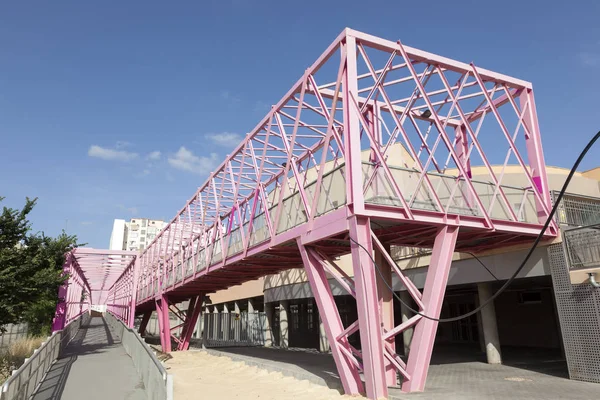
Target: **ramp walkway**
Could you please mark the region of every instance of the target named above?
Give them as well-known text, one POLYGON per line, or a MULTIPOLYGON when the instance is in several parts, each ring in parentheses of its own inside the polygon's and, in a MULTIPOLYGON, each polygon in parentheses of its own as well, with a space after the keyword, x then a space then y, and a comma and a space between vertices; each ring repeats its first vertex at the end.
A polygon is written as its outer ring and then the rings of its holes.
POLYGON ((139 400, 146 399, 143 385, 132 360, 121 343, 121 339, 103 317, 93 317, 87 325, 83 325, 75 337, 69 344, 62 355, 50 369, 33 397, 33 400, 78 400, 115 399, 139 400))

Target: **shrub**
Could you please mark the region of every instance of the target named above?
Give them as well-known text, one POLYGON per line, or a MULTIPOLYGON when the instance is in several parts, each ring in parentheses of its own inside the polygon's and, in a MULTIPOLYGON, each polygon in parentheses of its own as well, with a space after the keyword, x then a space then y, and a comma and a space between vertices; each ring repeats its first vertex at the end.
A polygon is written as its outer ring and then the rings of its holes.
POLYGON ((11 343, 6 349, 0 349, 0 382, 4 382, 11 374, 13 370, 18 368, 23 364, 24 360, 32 355, 35 349, 39 348, 46 338, 41 336, 37 337, 30 337, 21 339, 11 343))

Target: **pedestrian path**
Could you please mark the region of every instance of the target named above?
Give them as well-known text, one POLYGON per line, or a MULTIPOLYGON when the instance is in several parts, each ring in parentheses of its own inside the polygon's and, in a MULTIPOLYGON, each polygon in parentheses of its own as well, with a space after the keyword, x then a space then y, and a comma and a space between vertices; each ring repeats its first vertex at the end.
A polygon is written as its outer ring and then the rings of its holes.
POLYGON ((100 400, 110 399, 141 400, 146 398, 142 382, 137 373, 132 360, 122 346, 119 338, 102 317, 92 317, 88 325, 82 326, 78 333, 65 350, 63 354, 51 368, 33 397, 33 400, 100 400))

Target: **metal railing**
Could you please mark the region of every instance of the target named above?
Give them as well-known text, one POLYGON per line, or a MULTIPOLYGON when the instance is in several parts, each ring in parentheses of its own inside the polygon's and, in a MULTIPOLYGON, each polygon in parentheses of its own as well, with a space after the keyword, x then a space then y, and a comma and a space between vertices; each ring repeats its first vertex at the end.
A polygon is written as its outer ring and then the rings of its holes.
POLYGON ((67 345, 73 338, 81 326, 89 321, 89 313, 84 313, 70 323, 62 330, 56 331, 26 360, 21 367, 14 371, 0 389, 0 400, 24 400, 28 399, 33 395, 52 365, 58 358, 67 345))
MULTIPOLYGON (((557 222, 562 225, 577 226, 585 226, 595 224, 600 224, 600 199, 598 198, 569 194, 565 194, 562 199, 556 214, 557 222)), ((553 190, 552 195, 554 201, 555 201, 559 193, 553 190)))
POLYGON ((566 247, 570 270, 587 268, 600 267, 600 224, 594 226, 582 227, 563 231, 563 237, 566 247))
POLYGON ((143 339, 137 332, 127 327, 113 315, 107 312, 104 317, 121 339, 121 342, 127 353, 131 358, 138 373, 142 380, 146 394, 147 400, 173 400, 173 383, 172 376, 168 374, 165 368, 158 358, 153 350, 143 339))
POLYGON ((266 341, 267 319, 265 312, 254 312, 248 313, 244 312, 239 314, 233 313, 210 313, 204 314, 204 320, 203 343, 206 347, 224 347, 247 346, 264 346, 266 341))

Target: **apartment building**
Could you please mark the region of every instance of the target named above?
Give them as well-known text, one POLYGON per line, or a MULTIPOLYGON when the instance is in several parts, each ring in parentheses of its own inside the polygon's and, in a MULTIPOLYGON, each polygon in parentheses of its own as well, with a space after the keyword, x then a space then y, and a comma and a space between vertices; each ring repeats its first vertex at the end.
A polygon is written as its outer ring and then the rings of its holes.
POLYGON ((161 220, 156 220, 145 218, 134 218, 128 221, 121 219, 115 219, 113 223, 113 228, 111 233, 109 249, 114 250, 143 251, 152 241, 161 230, 166 223, 161 220))

